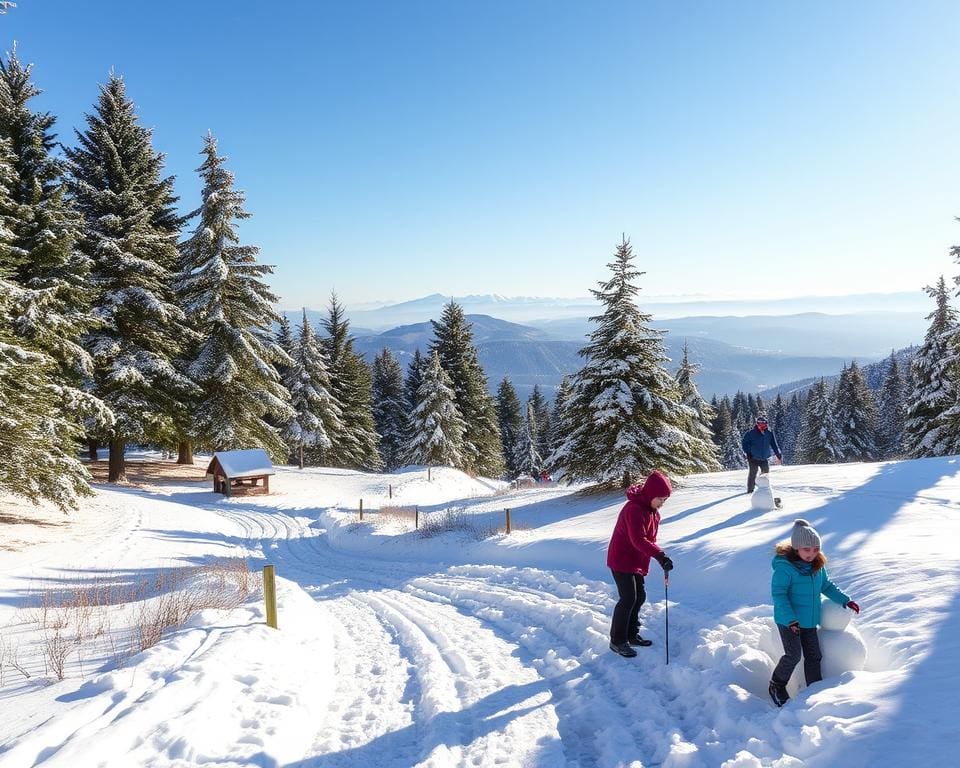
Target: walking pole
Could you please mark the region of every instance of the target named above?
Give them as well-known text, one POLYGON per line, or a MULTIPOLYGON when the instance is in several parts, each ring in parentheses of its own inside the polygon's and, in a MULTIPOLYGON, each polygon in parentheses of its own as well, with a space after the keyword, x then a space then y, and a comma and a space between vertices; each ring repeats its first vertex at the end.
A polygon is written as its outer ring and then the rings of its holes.
POLYGON ((666 664, 669 665, 669 618, 668 585, 669 581, 667 573, 665 571, 664 576, 665 602, 665 644, 666 664))

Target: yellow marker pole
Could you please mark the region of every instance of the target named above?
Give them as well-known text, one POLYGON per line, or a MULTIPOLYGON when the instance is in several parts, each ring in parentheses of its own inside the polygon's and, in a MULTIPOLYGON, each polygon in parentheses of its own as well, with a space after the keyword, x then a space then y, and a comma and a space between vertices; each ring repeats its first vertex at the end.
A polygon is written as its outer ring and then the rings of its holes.
POLYGON ((276 596, 275 567, 272 565, 267 565, 263 567, 263 580, 264 596, 266 608, 266 622, 268 626, 277 629, 277 611, 276 596))

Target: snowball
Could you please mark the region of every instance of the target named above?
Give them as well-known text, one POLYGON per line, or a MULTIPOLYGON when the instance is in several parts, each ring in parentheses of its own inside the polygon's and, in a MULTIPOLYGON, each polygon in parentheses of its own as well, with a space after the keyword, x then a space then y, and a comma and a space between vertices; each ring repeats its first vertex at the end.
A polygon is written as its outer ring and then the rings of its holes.
POLYGON ((821 606, 821 619, 820 626, 826 630, 844 630, 850 622, 853 612, 841 606, 828 598, 823 598, 821 606))
POLYGON ((860 670, 864 668, 867 652, 866 645, 856 628, 850 626, 841 631, 837 630, 820 629, 819 634, 822 655, 821 670, 824 678, 836 677, 848 671, 860 670))
POLYGON ((756 478, 756 486, 751 498, 751 504, 752 508, 768 511, 773 510, 775 506, 773 491, 768 476, 763 474, 756 478))

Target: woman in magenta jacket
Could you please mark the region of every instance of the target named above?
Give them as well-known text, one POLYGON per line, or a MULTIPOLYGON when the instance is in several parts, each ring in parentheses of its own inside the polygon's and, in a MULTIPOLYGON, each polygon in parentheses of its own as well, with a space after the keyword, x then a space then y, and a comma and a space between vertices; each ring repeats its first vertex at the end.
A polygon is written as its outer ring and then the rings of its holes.
POLYGON ((650 646, 653 642, 639 636, 639 611, 646 598, 644 579, 648 572, 651 557, 661 564, 665 573, 673 569, 673 563, 656 542, 660 519, 659 510, 673 491, 667 475, 655 470, 646 479, 642 485, 633 485, 626 490, 627 501, 620 512, 608 547, 607 564, 611 570, 618 590, 619 599, 614 609, 610 633, 610 649, 624 657, 633 657, 637 654, 632 646, 650 646))

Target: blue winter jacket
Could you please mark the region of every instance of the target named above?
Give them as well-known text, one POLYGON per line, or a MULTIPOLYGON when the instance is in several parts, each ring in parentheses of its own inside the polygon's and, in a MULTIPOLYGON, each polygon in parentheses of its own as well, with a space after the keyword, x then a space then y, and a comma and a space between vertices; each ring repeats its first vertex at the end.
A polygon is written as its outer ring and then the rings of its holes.
POLYGON ((770 455, 775 455, 780 458, 781 452, 774 432, 769 428, 761 432, 758 428, 754 427, 743 435, 742 443, 742 447, 745 453, 756 460, 763 461, 769 459, 770 455))
POLYGON ((815 628, 820 624, 821 606, 821 593, 844 607, 851 599, 830 580, 825 567, 813 573, 811 564, 801 560, 793 561, 782 555, 778 555, 773 558, 772 565, 773 570, 771 590, 774 608, 774 619, 777 624, 787 626, 794 621, 798 621, 801 628, 815 628))

